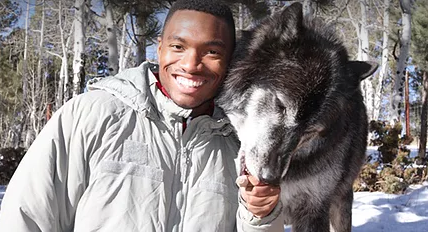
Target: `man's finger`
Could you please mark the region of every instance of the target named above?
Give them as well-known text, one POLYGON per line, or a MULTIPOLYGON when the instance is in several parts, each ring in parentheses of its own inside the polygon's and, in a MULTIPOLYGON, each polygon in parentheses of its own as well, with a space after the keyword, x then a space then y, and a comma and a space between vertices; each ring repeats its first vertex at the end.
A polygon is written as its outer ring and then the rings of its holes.
POLYGON ((272 205, 276 205, 279 199, 276 197, 263 197, 247 196, 246 201, 248 206, 258 207, 262 207, 272 205))
POLYGON ((241 175, 243 176, 238 176, 236 180, 236 184, 240 187, 247 187, 249 183, 248 178, 246 175, 241 175))
POLYGON ((260 182, 261 181, 257 178, 253 176, 250 175, 247 177, 249 182, 253 185, 255 186, 260 185, 265 185, 264 183, 260 182))
POLYGON ((250 191, 249 195, 260 197, 263 197, 277 195, 280 193, 280 187, 278 186, 263 185, 261 186, 255 186, 250 190, 251 189, 246 189, 250 191))

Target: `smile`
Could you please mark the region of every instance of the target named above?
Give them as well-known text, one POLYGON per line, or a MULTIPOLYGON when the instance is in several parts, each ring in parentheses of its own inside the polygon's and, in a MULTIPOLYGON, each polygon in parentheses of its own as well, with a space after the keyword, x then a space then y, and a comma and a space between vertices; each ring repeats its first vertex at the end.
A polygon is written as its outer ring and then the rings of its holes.
POLYGON ((177 76, 176 79, 177 82, 181 85, 188 88, 196 88, 201 86, 206 82, 204 81, 198 81, 190 80, 186 78, 179 76, 177 76))

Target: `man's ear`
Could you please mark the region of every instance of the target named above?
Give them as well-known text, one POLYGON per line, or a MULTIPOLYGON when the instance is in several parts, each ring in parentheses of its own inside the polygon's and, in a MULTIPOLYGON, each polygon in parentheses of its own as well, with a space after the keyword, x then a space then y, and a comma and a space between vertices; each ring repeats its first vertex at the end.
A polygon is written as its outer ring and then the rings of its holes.
POLYGON ((157 55, 159 59, 160 56, 162 42, 162 39, 160 35, 157 39, 158 43, 157 50, 157 55))

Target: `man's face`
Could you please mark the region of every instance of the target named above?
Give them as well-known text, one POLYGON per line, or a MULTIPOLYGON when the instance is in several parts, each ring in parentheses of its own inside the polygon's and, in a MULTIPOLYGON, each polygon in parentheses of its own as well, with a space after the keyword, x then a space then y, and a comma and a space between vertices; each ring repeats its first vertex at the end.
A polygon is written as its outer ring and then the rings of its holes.
POLYGON ((232 52, 232 40, 230 32, 225 21, 210 14, 189 10, 178 10, 172 16, 165 26, 162 37, 158 39, 159 74, 161 83, 175 103, 183 108, 192 109, 200 108, 206 106, 210 100, 214 97, 217 92, 218 87, 222 84, 232 52))

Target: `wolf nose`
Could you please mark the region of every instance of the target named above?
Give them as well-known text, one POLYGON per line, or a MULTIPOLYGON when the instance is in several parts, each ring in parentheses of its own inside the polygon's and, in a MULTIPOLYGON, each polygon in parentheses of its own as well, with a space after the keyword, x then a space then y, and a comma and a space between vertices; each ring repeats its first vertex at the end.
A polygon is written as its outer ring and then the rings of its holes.
POLYGON ((270 174, 266 175, 266 173, 265 172, 263 176, 259 178, 260 182, 264 184, 269 185, 279 186, 280 184, 280 178, 270 174))

